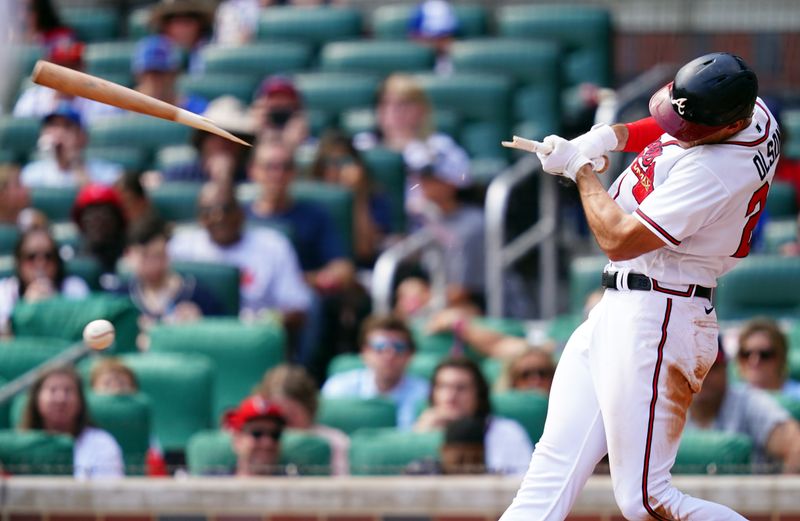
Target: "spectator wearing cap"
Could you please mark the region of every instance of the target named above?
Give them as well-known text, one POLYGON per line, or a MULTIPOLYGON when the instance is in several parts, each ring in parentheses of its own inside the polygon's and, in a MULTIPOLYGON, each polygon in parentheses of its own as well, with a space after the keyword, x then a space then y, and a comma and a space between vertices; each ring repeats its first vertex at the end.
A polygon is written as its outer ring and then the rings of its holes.
POLYGON ((407 32, 408 36, 413 40, 433 48, 437 57, 434 69, 437 74, 447 75, 453 73, 453 66, 449 55, 451 46, 459 26, 458 20, 451 4, 445 0, 425 0, 416 6, 409 21, 407 32))
POLYGON ((772 470, 780 466, 784 472, 800 473, 800 424, 766 392, 743 383, 729 384, 727 360, 722 345, 719 340, 716 360, 708 371, 700 390, 686 389, 685 400, 691 400, 685 428, 718 431, 749 436, 753 442, 751 461, 757 470, 772 470))
POLYGON ((161 0, 151 10, 151 25, 155 32, 168 38, 184 53, 188 56, 188 73, 202 73, 204 68, 201 53, 202 48, 209 42, 212 33, 215 4, 210 0, 161 0))
POLYGON ((286 422, 282 411, 277 405, 260 396, 252 396, 243 400, 236 409, 228 413, 224 419, 224 426, 232 434, 232 448, 236 456, 235 476, 240 477, 278 475, 286 473, 279 463, 282 436, 286 422))
POLYGON ((89 183, 112 184, 119 178, 123 171, 121 166, 104 160, 96 159, 85 159, 84 154, 88 139, 81 116, 68 102, 61 102, 56 109, 44 118, 37 146, 41 158, 26 165, 21 172, 22 183, 28 187, 78 187, 89 183))
POLYGON ((742 379, 754 387, 800 401, 800 382, 789 378, 788 355, 788 342, 778 323, 767 317, 757 317, 745 323, 739 333, 737 359, 737 367, 742 379))
POLYGON ((79 229, 81 237, 81 253, 97 260, 104 275, 101 279, 101 286, 108 290, 115 290, 118 286, 118 280, 116 274, 117 263, 123 254, 125 246, 125 236, 127 225, 123 201, 120 195, 113 187, 97 184, 88 184, 79 191, 72 209, 72 217, 79 229))
POLYGON ((170 39, 162 35, 151 35, 143 38, 137 42, 132 62, 132 72, 136 80, 135 90, 152 97, 180 107, 194 113, 202 113, 208 102, 203 98, 195 95, 179 96, 176 85, 177 77, 180 70, 180 55, 179 51, 170 39))
POLYGON ((282 75, 273 75, 263 80, 256 92, 251 108, 258 138, 265 137, 266 139, 283 141, 292 152, 309 140, 310 136, 308 121, 303 108, 302 96, 291 79, 282 75))
POLYGON ((52 0, 30 0, 26 2, 25 21, 25 39, 27 43, 42 45, 47 48, 65 41, 76 41, 76 36, 73 30, 64 24, 52 0))

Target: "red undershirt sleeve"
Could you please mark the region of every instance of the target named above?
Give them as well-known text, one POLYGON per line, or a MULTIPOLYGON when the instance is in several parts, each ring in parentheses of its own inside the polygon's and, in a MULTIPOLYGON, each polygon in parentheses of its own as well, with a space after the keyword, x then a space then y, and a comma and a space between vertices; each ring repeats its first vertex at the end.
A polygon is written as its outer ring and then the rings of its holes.
POLYGON ((659 138, 664 132, 658 125, 653 117, 649 117, 637 121, 625 124, 629 134, 628 139, 623 151, 638 153, 642 151, 646 146, 659 138))

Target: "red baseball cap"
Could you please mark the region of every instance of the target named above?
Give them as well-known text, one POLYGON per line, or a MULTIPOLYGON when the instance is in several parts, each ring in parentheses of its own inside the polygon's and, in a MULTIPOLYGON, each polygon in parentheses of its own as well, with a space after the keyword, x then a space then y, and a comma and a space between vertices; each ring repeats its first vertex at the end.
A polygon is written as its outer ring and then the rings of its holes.
POLYGON ((268 77, 262 81, 257 91, 256 98, 265 97, 263 96, 269 97, 282 94, 293 98, 295 101, 300 102, 301 98, 300 94, 293 82, 289 77, 282 75, 274 75, 268 77))
POLYGON ((271 418, 285 424, 285 418, 281 409, 274 403, 270 402, 264 398, 256 395, 244 399, 236 409, 227 412, 223 418, 223 426, 234 431, 240 431, 247 422, 259 418, 271 418))
POLYGON ((91 205, 102 204, 110 204, 117 208, 124 221, 124 208, 122 199, 120 195, 113 187, 94 183, 90 183, 81 188, 77 196, 72 209, 72 218, 75 223, 80 225, 80 218, 82 213, 85 208, 91 205))

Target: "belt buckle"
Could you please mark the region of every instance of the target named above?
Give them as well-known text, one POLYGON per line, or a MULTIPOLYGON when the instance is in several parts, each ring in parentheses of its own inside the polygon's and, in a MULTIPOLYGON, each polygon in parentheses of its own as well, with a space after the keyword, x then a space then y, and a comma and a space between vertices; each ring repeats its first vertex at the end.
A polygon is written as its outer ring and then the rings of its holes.
POLYGON ((622 268, 615 273, 615 277, 616 289, 620 291, 631 291, 628 283, 628 279, 631 272, 631 268, 622 268))

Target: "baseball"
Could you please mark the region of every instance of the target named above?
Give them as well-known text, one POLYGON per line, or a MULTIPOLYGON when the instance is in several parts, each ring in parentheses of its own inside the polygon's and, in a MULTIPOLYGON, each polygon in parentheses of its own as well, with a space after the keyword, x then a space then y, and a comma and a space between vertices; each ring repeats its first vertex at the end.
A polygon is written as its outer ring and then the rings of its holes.
POLYGON ((107 320, 99 319, 90 322, 86 325, 83 331, 83 338, 85 345, 94 350, 103 350, 107 348, 114 342, 115 336, 115 329, 112 323, 107 320))

